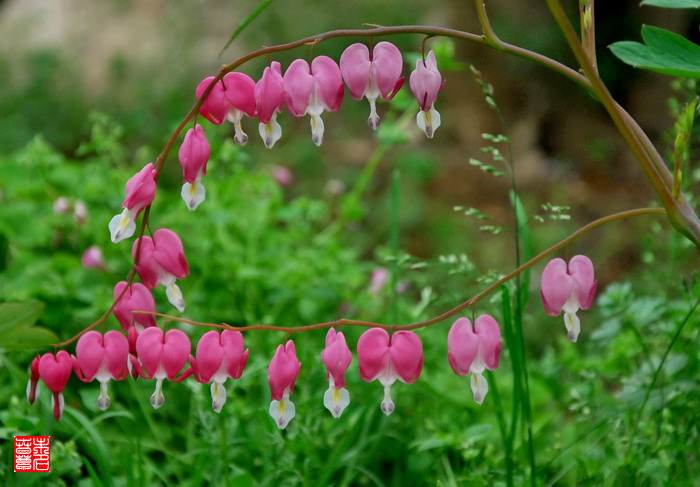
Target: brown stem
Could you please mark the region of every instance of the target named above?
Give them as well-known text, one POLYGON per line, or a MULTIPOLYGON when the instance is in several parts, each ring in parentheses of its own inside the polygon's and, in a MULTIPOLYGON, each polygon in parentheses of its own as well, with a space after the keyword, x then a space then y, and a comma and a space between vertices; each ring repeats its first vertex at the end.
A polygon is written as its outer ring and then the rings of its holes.
POLYGON ((451 309, 435 317, 428 320, 405 325, 390 325, 366 321, 347 319, 341 319, 333 321, 301 326, 278 326, 262 325, 234 326, 223 323, 216 324, 193 321, 165 314, 145 311, 133 311, 138 314, 149 314, 192 325, 238 331, 267 330, 284 332, 289 334, 338 326, 353 326, 382 328, 389 331, 412 330, 429 326, 436 324, 479 302, 506 283, 563 247, 569 244, 581 236, 599 226, 628 217, 643 215, 666 214, 665 210, 658 208, 642 208, 621 212, 598 219, 582 227, 567 237, 501 278, 474 296, 451 309))

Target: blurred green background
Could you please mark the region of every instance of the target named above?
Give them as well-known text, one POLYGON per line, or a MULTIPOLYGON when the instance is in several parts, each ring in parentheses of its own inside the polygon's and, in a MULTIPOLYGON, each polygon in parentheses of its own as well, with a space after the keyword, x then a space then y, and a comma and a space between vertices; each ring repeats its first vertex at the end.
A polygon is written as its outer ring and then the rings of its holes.
MULTIPOLYGON (((298 415, 282 433, 268 415, 267 365, 283 333, 248 332, 249 364, 219 416, 211 410, 208 387, 191 381, 164 385, 166 406, 154 412, 147 401, 154 383, 142 380, 111 384, 112 406, 105 414, 96 409, 97 386, 69 382, 64 419, 53 421, 47 389, 32 407, 23 396, 33 351, 0 351, 0 481, 8 485, 496 485, 535 483, 546 485, 698 485, 699 319, 690 311, 698 299, 698 254, 659 217, 619 221, 587 234, 560 255, 588 254, 596 264, 599 296, 592 310, 580 313, 583 333, 576 346, 566 341, 562 319, 545 316, 539 302, 539 265, 532 272, 522 322, 530 384, 536 472, 531 476, 523 420, 515 425, 508 468, 497 409, 518 418, 523 398, 511 387, 522 372, 506 342, 500 369, 487 377, 493 390, 481 407, 473 403, 467 379, 454 376, 445 359, 448 322, 419 331, 426 355, 424 372, 417 384, 393 386, 396 411, 388 418, 380 413, 381 387, 359 380, 356 358, 349 371, 350 408, 335 421, 321 405, 326 376, 320 357, 325 331, 293 335, 303 367, 293 397, 298 415), (12 474, 11 439, 17 434, 52 435, 52 474, 12 474)), ((460 303, 515 266, 510 182, 469 164, 470 157, 495 165, 481 149, 491 144, 481 134, 505 132, 467 66, 474 65, 492 88, 510 137, 520 199, 528 219, 527 244, 536 254, 587 222, 608 214, 654 203, 654 194, 600 105, 581 90, 542 67, 479 46, 430 40, 426 46, 438 50, 446 85, 436 104, 444 123, 430 141, 414 125, 417 108, 406 86, 393 102, 379 104, 384 126, 375 135, 366 126, 369 105, 346 96, 340 113, 325 114, 326 136, 321 149, 312 145, 307 120, 280 115, 283 137, 271 151, 262 147, 253 119, 242 122, 251 139, 243 149, 232 143, 232 127, 203 124, 212 147, 203 206, 191 214, 180 198, 181 176, 175 150, 170 154, 153 209, 151 227, 169 227, 180 234, 193 272, 180 285, 187 303, 184 318, 213 323, 295 325, 351 318, 403 324, 427 319, 460 303), (373 270, 389 267, 394 279, 377 290, 370 285, 373 270), (292 183, 282 185, 274 178, 283 167, 291 171, 292 183), (542 207, 547 204, 569 207, 565 218, 542 207), (481 221, 469 207, 490 217, 481 221)), ((111 304, 113 286, 129 272, 131 241, 111 244, 106 224, 120 209, 126 179, 156 156, 193 102, 196 83, 249 51, 330 30, 365 25, 429 24, 480 32, 470 1, 276 1, 219 56, 233 30, 259 3, 255 1, 4 0, 0 10, 0 302, 40 301, 46 307, 37 324, 66 340, 96 320, 111 304), (102 249, 106 269, 83 268, 79 257, 92 244, 102 249), (60 197, 68 198, 67 212, 54 211, 60 197), (82 203, 88 213, 75 216, 82 203)), ((637 2, 598 2, 599 69, 614 95, 641 123, 664 154, 672 149, 674 115, 696 93, 694 84, 634 70, 611 58, 605 46, 619 40, 638 39, 642 23, 660 25, 695 39, 697 14, 638 7, 637 2)), ((502 39, 572 63, 543 2, 489 1, 493 24, 502 39)), ((390 39, 406 54, 405 77, 412 71, 422 38, 406 35, 390 39)), ((474 310, 504 320, 503 294, 497 292, 474 310)), ((337 59, 351 40, 337 39, 316 45, 313 52, 337 59)), ((275 55, 285 68, 296 57, 309 58, 308 48, 275 55)), ((268 59, 257 59, 241 69, 257 80, 268 59)), ((161 288, 155 290, 158 311, 173 313, 161 288)), ((343 329, 353 352, 361 330, 343 329)), ((697 189, 698 169, 687 176, 687 190, 697 189)), ((194 342, 205 330, 185 327, 194 342)))

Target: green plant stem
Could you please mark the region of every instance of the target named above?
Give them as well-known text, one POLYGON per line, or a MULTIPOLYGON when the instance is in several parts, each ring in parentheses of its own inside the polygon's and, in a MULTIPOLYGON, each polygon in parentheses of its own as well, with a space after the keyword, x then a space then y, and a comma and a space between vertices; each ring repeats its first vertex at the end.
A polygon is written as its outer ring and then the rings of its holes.
POLYGON ((451 309, 435 317, 425 321, 404 325, 390 325, 366 321, 347 319, 342 319, 309 325, 297 326, 279 326, 263 325, 233 326, 223 323, 216 324, 199 322, 156 312, 142 311, 132 311, 136 314, 148 314, 166 318, 170 321, 175 321, 198 326, 241 331, 264 330, 278 331, 290 334, 294 333, 339 326, 377 327, 392 331, 417 329, 437 324, 484 299, 494 291, 520 274, 588 232, 602 225, 629 217, 645 215, 666 215, 665 210, 658 208, 641 208, 621 212, 598 219, 582 227, 567 237, 539 254, 495 282, 474 296, 451 309))
POLYGON ((506 476, 506 485, 509 487, 513 487, 513 476, 512 443, 509 439, 507 431, 507 427, 500 392, 498 386, 496 374, 491 371, 488 371, 488 381, 490 385, 490 392, 492 393, 494 401, 494 409, 502 438, 505 452, 506 476))
POLYGON ((672 192, 672 176, 664 161, 656 158, 639 139, 639 131, 628 124, 629 118, 622 113, 622 109, 615 101, 592 64, 578 38, 559 0, 546 0, 549 8, 560 29, 564 35, 583 72, 590 83, 593 91, 605 108, 616 127, 633 153, 638 162, 667 211, 669 219, 674 227, 692 241, 696 246, 700 247, 700 219, 685 198, 681 195, 679 199, 674 198, 672 192))

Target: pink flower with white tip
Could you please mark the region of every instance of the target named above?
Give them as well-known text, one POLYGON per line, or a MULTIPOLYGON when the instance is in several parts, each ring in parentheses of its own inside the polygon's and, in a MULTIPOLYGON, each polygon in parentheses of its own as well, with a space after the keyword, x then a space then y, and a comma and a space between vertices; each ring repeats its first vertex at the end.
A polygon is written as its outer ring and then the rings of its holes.
POLYGON ((344 92, 344 86, 340 70, 336 62, 326 56, 318 56, 312 61, 311 66, 304 60, 298 59, 291 63, 284 76, 284 84, 287 106, 294 117, 301 117, 309 113, 313 141, 315 145, 320 146, 323 140, 324 130, 324 124, 320 116, 325 110, 333 112, 340 109, 344 92))
POLYGON ((138 332, 143 331, 144 328, 156 326, 155 317, 154 315, 142 313, 131 313, 134 311, 146 311, 155 312, 156 308, 154 299, 148 288, 143 284, 136 282, 130 285, 125 281, 120 281, 115 285, 114 292, 114 300, 119 299, 113 310, 114 314, 124 331, 128 332, 131 327, 135 327, 138 332))
POLYGON ((489 315, 481 315, 475 321, 473 330, 471 320, 464 318, 459 318, 452 326, 448 334, 448 360, 453 370, 457 375, 462 376, 471 373, 471 387, 475 402, 481 405, 488 391, 488 384, 483 375, 485 369, 495 370, 499 364, 502 345, 500 329, 495 319, 489 315))
POLYGON ((156 171, 152 163, 150 163, 126 182, 126 197, 122 204, 124 208, 123 212, 113 217, 109 224, 112 242, 116 243, 133 235, 136 228, 135 220, 143 209, 151 204, 155 198, 156 188, 156 171))
POLYGON ((161 407, 164 403, 164 397, 162 391, 162 383, 166 378, 172 382, 179 382, 192 375, 192 368, 186 369, 177 379, 176 377, 187 363, 190 357, 191 345, 189 337, 181 330, 173 329, 165 333, 159 327, 152 327, 144 330, 136 340, 136 349, 138 357, 138 362, 132 355, 131 360, 133 368, 137 369, 138 375, 147 379, 156 379, 156 388, 150 399, 151 405, 155 408, 161 407))
POLYGON ((340 59, 340 68, 342 75, 353 99, 360 100, 364 97, 369 101, 371 112, 368 121, 368 125, 375 130, 379 127, 380 119, 376 111, 376 101, 380 96, 386 100, 391 100, 403 85, 404 80, 401 76, 403 62, 401 54, 397 47, 390 43, 383 41, 375 45, 371 53, 364 44, 356 43, 345 49, 340 59))
POLYGON ((31 364, 30 371, 30 379, 27 385, 26 393, 29 404, 33 404, 38 396, 40 389, 38 389, 38 382, 40 378, 39 367, 41 356, 39 355, 34 358, 31 364))
POLYGON ((289 398, 294 389, 294 384, 298 376, 301 366, 301 364, 297 358, 294 344, 291 339, 284 345, 279 345, 271 362, 268 368, 268 381, 271 392, 272 399, 270 404, 269 413, 280 429, 284 429, 295 416, 295 407, 289 398))
POLYGON ((272 148, 282 135, 282 131, 281 127, 277 121, 277 114, 283 110, 285 101, 285 92, 284 81, 281 71, 281 66, 279 62, 273 61, 270 66, 266 67, 261 78, 257 83, 254 91, 259 122, 259 133, 264 143, 267 148, 272 148))
POLYGON ((52 392, 52 396, 51 403, 54 417, 57 421, 60 420, 64 409, 64 399, 62 392, 66 385, 70 377, 72 369, 71 357, 68 352, 62 350, 54 354, 48 353, 41 356, 38 365, 39 376, 45 384, 52 392))
POLYGON ((98 408, 105 411, 110 405, 107 384, 109 380, 123 380, 128 376, 129 346, 126 335, 114 330, 108 331, 104 336, 98 332, 93 330, 86 333, 80 337, 76 346, 76 355, 73 359, 73 368, 78 378, 84 382, 90 382, 96 378, 100 383, 100 394, 97 401, 98 408))
POLYGON ((196 361, 192 362, 197 380, 202 383, 211 383, 212 408, 219 414, 228 397, 224 385, 227 378, 240 379, 246 364, 249 351, 244 349, 244 341, 241 333, 237 331, 225 330, 221 333, 213 330, 204 334, 199 340, 196 351, 196 361))
MULTIPOLYGON (((200 109, 200 113, 208 120, 217 125, 221 124, 225 119, 234 124, 234 141, 242 146, 248 141, 248 137, 242 129, 241 122, 243 115, 256 116, 255 83, 249 76, 243 73, 232 72, 226 74, 221 81, 217 82, 213 87, 200 109)), ((215 77, 207 77, 196 87, 196 95, 199 99, 215 77)))
POLYGON ((378 380, 384 388, 384 398, 381 404, 382 411, 387 415, 391 414, 395 408, 390 393, 391 386, 397 379, 405 383, 412 383, 418 380, 422 370, 423 362, 422 344, 418 336, 410 331, 398 331, 391 336, 382 328, 372 328, 361 335, 357 347, 360 375, 363 380, 367 382, 378 380))
POLYGON ((416 119, 418 127, 423 130, 428 138, 432 138, 436 129, 440 126, 441 122, 440 114, 433 106, 439 92, 445 84, 438 69, 434 52, 431 50, 425 60, 419 59, 416 63, 416 68, 411 74, 409 80, 409 85, 418 102, 420 109, 416 119))
POLYGON ((136 240, 132 248, 132 255, 135 261, 135 269, 145 286, 152 289, 159 285, 165 286, 168 299, 173 306, 180 312, 184 311, 185 303, 180 290, 176 283, 176 279, 183 279, 189 275, 189 269, 182 243, 177 234, 168 229, 159 229, 154 234, 153 238, 146 236, 136 240), (136 255, 140 244, 140 255, 136 255))
POLYGON ((348 347, 344 336, 342 332, 336 332, 334 328, 330 328, 327 334, 325 342, 326 346, 322 353, 322 359, 327 369, 327 378, 329 382, 329 388, 324 395, 324 405, 331 413, 335 418, 339 418, 344 410, 349 404, 350 400, 349 393, 346 388, 346 383, 345 374, 352 360, 352 355, 348 347))
POLYGON ((81 257, 81 263, 84 268, 92 268, 102 270, 106 270, 106 267, 104 259, 103 254, 99 246, 93 245, 88 247, 81 257))
POLYGON ((193 129, 189 129, 179 150, 178 157, 183 170, 183 176, 184 182, 181 193, 181 196, 190 211, 194 211, 205 199, 205 189, 201 183, 201 179, 206 173, 206 166, 210 156, 210 146, 207 140, 202 126, 197 123, 193 129))
POLYGON ((568 269, 566 262, 559 258, 554 259, 546 265, 541 278, 541 295, 546 313, 552 316, 557 316, 564 310, 564 319, 568 337, 572 342, 576 342, 580 331, 580 321, 576 314, 579 309, 589 309, 595 296, 596 286, 593 264, 588 257, 581 255, 576 255, 568 262, 568 269))

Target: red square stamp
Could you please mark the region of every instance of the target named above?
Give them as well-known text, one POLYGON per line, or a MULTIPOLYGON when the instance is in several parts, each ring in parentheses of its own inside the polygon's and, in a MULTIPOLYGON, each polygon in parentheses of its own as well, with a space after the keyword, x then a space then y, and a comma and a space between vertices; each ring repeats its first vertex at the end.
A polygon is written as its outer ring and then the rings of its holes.
POLYGON ((50 436, 14 436, 14 472, 50 472, 50 436))

